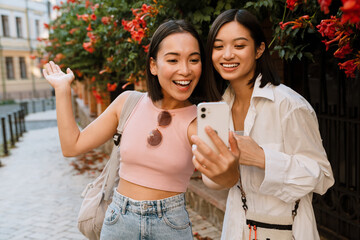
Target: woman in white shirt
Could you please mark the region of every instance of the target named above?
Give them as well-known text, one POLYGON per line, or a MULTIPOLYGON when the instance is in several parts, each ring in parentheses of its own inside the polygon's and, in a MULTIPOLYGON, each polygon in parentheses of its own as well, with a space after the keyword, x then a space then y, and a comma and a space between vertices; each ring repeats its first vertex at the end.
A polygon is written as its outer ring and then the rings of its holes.
POLYGON ((270 228, 275 224, 290 226, 290 237, 301 240, 319 239, 312 203, 312 193, 324 194, 334 183, 331 167, 322 144, 315 112, 308 102, 296 92, 281 84, 272 64, 265 36, 256 18, 249 11, 232 9, 222 12, 214 22, 209 33, 206 51, 208 55, 209 78, 215 78, 224 99, 230 106, 231 132, 229 137, 230 149, 223 143, 212 129, 208 127, 207 132, 221 153, 217 154, 195 135, 191 137, 197 147, 193 149, 194 156, 193 163, 202 174, 204 183, 210 188, 230 188, 227 202, 222 235, 222 239, 254 239, 254 232, 257 239, 287 239, 287 237, 273 237, 261 236, 268 227, 261 228, 261 222, 270 223, 270 228), (251 213, 259 223, 254 229, 254 224, 248 221, 251 213), (298 205, 296 218, 292 218, 292 212, 298 205), (243 136, 235 135, 234 131, 243 132, 243 136), (284 219, 292 221, 282 223, 284 219), (244 205, 242 198, 247 201, 244 205))

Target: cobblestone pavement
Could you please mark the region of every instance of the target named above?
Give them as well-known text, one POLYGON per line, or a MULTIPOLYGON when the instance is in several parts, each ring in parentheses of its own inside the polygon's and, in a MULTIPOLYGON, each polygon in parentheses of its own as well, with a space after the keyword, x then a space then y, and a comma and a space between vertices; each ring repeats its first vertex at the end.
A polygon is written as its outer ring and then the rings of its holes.
MULTIPOLYGON (((37 239, 55 240, 59 239, 66 240, 85 239, 78 230, 76 224, 77 214, 82 200, 80 194, 84 188, 93 178, 90 174, 78 174, 70 164, 72 159, 63 157, 61 153, 57 130, 56 126, 47 128, 28 131, 10 152, 10 156, 1 159, 4 166, 0 168, 0 240, 37 239)), ((220 231, 214 227, 191 209, 188 209, 193 225, 193 231, 198 233, 198 236, 204 237, 209 236, 212 240, 220 239, 220 231)), ((47 113, 40 113, 29 116, 28 120, 39 120, 44 119, 51 120, 55 115, 52 110, 47 113)))

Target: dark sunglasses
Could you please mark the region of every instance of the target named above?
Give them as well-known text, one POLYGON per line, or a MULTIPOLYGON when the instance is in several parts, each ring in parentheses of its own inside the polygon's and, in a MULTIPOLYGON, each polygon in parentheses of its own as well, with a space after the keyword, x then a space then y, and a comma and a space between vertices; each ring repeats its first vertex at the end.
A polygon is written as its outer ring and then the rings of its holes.
MULTIPOLYGON (((162 135, 158 128, 156 128, 150 132, 148 138, 147 136, 147 141, 149 145, 154 146, 156 146, 160 144, 162 140, 162 135)), ((171 114, 167 111, 163 111, 159 113, 158 118, 158 127, 166 127, 169 125, 170 125, 172 118, 171 114)))

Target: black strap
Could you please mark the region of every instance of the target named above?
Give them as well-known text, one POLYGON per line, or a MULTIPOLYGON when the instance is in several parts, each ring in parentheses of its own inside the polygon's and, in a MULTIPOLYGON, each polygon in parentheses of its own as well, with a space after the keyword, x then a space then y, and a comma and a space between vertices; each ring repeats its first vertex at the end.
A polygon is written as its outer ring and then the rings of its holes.
MULTIPOLYGON (((241 177, 241 173, 240 171, 239 183, 240 184, 236 186, 240 189, 241 195, 241 199, 243 203, 243 205, 242 206, 245 212, 245 214, 248 209, 248 207, 246 201, 247 201, 246 199, 246 195, 244 190, 243 189, 241 177)), ((293 220, 297 214, 298 207, 299 205, 300 199, 298 199, 295 203, 294 209, 292 210, 292 214, 293 220)), ((239 172, 240 170, 240 165, 239 167, 239 172)))
POLYGON ((279 230, 292 230, 292 225, 286 225, 276 224, 272 224, 268 223, 260 222, 253 220, 247 219, 246 222, 246 224, 252 226, 256 226, 258 228, 276 229, 279 230))

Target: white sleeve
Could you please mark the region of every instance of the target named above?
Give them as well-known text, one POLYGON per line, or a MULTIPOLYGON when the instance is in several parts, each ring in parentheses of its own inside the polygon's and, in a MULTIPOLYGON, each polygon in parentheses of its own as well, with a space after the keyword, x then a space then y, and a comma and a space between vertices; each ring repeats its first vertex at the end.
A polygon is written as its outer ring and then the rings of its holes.
POLYGON ((295 109, 284 117, 282 123, 282 130, 284 145, 284 152, 275 151, 269 148, 263 147, 265 154, 265 177, 260 187, 260 192, 269 195, 273 195, 286 202, 292 202, 304 196, 310 192, 314 192, 320 194, 324 194, 334 183, 333 173, 325 151, 323 147, 318 125, 316 113, 305 107, 295 109))

